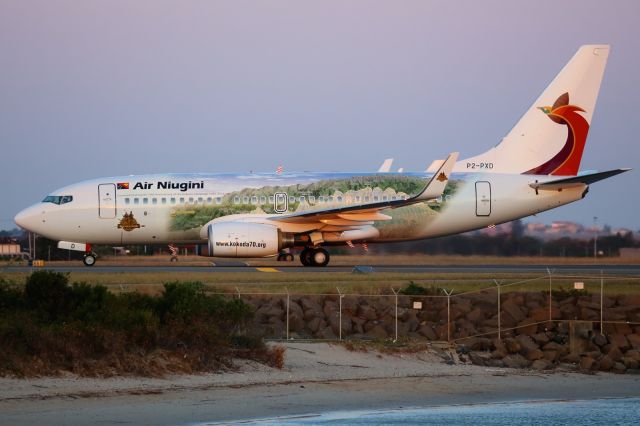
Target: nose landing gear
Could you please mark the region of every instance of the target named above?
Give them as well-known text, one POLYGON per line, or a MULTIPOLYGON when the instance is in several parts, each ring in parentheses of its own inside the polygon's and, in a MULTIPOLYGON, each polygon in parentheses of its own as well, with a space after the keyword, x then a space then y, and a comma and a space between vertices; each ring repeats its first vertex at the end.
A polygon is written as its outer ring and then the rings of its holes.
POLYGON ((83 260, 84 265, 89 267, 94 266, 97 256, 96 254, 92 252, 89 252, 85 254, 83 260))
POLYGON ((320 247, 306 247, 300 254, 300 260, 303 266, 323 267, 328 265, 330 258, 328 251, 320 247))

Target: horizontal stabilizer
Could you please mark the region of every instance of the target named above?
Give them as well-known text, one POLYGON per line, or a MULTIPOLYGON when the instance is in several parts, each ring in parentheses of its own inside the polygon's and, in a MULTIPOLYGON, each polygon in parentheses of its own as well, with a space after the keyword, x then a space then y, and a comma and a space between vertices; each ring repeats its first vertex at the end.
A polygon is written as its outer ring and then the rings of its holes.
POLYGON ((529 184, 529 186, 537 190, 555 190, 582 185, 588 185, 628 171, 632 169, 629 168, 622 168, 601 172, 591 173, 577 176, 542 182, 537 181, 529 184))

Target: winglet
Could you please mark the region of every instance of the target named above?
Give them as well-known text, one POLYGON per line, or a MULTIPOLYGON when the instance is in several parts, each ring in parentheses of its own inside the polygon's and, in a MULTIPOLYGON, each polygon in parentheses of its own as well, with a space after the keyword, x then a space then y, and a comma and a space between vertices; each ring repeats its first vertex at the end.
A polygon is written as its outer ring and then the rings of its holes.
POLYGON ((378 172, 381 173, 389 173, 391 169, 394 159, 392 158, 387 158, 387 160, 386 158, 380 167, 379 166, 378 172))
POLYGON ((445 159, 433 175, 421 193, 415 197, 415 201, 424 201, 436 198, 442 195, 458 157, 460 152, 453 152, 445 159))

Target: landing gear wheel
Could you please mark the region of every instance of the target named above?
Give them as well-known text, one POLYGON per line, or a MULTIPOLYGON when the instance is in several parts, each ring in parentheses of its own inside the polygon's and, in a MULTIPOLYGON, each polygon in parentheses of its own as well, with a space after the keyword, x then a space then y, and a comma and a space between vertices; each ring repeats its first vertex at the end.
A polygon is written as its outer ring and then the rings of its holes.
POLYGON ((301 263, 305 266, 324 267, 329 263, 330 258, 329 254, 325 249, 321 248, 305 248, 300 254, 300 259, 301 263))
POLYGON ((176 256, 172 256, 170 259, 171 262, 178 262, 178 257, 176 256))
POLYGON ((88 253, 84 255, 83 261, 84 265, 89 267, 94 266, 94 265, 96 261, 96 257, 95 253, 88 253))
POLYGON ((312 251, 310 258, 312 266, 323 267, 327 266, 329 262, 330 258, 329 253, 325 249, 321 248, 317 248, 312 251))
POLYGON ((288 252, 285 256, 285 260, 289 262, 293 261, 294 259, 294 258, 293 254, 289 253, 288 252))
POLYGON ((310 256, 311 256, 312 249, 306 248, 301 251, 299 258, 303 266, 311 266, 310 256))

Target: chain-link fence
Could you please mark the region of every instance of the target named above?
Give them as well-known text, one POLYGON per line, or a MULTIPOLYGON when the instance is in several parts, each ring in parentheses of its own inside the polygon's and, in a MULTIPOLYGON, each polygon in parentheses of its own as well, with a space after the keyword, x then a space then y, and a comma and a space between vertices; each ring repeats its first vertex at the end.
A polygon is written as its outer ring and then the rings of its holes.
POLYGON ((402 289, 389 288, 382 294, 351 294, 336 288, 335 292, 322 294, 289 293, 287 289, 277 293, 244 293, 239 289, 233 294, 223 293, 230 297, 237 297, 255 307, 254 326, 269 339, 340 340, 350 339, 385 340, 411 339, 418 341, 461 343, 480 338, 506 338, 524 334, 532 336, 559 328, 568 329, 579 323, 577 327, 590 333, 623 336, 627 339, 626 343, 619 337, 622 347, 640 347, 640 277, 565 275, 554 274, 550 271, 547 275, 512 282, 493 280, 479 287, 476 280, 472 290, 465 280, 438 282, 438 287, 422 287, 424 294, 404 294, 402 289))

